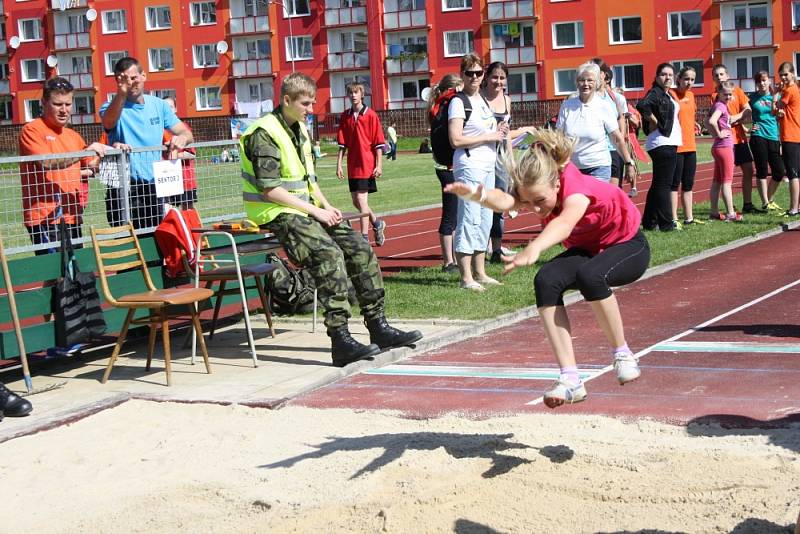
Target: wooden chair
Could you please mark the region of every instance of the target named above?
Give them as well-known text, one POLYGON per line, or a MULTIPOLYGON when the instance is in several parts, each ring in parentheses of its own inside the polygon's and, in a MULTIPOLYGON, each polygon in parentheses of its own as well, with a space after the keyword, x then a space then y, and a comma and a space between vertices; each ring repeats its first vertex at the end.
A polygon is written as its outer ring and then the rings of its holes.
POLYGON ((162 329, 167 386, 171 386, 171 357, 169 335, 169 318, 176 316, 169 313, 168 307, 177 305, 181 307, 186 306, 199 341, 207 372, 211 373, 208 355, 197 310, 197 303, 210 298, 214 292, 206 288, 184 288, 156 289, 150 276, 143 253, 132 224, 128 222, 126 226, 104 229, 91 228, 91 234, 101 286, 105 299, 112 307, 128 309, 128 311, 117 342, 101 382, 106 383, 126 337, 130 324, 148 324, 150 328, 146 369, 150 369, 156 338, 156 328, 159 323, 162 329), (110 290, 108 278, 117 273, 137 268, 141 270, 147 291, 115 297, 110 290), (148 316, 134 319, 134 315, 137 309, 148 309, 148 316), (112 236, 125 233, 125 237, 114 237, 99 240, 97 236, 112 236))

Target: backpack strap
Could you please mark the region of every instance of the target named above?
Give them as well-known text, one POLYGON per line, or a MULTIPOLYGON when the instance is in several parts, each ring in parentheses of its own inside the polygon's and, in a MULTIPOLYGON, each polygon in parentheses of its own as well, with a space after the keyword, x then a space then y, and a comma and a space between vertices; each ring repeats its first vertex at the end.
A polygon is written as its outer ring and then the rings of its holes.
MULTIPOLYGON (((464 108, 465 113, 464 124, 468 121, 470 117, 473 110, 470 98, 462 91, 458 91, 454 96, 458 98, 462 101, 464 108)), ((469 149, 464 148, 464 152, 467 157, 470 157, 469 149)))

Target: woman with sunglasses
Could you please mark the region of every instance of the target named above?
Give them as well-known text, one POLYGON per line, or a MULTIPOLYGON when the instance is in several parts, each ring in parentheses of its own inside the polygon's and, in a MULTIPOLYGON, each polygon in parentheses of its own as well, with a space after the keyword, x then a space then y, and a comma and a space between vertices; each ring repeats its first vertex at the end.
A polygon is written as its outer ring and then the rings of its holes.
MULTIPOLYGON (((484 71, 482 61, 479 56, 471 53, 464 56, 461 61, 461 73, 464 84, 461 96, 450 101, 448 112, 448 133, 451 145, 455 150, 453 157, 453 172, 455 181, 474 187, 495 188, 496 145, 503 142, 508 131, 507 122, 499 125, 491 108, 480 92, 484 71)), ((460 288, 483 292, 486 285, 501 285, 498 281, 488 276, 485 271, 485 253, 492 224, 492 210, 459 198, 454 236, 454 248, 461 279, 460 288)))

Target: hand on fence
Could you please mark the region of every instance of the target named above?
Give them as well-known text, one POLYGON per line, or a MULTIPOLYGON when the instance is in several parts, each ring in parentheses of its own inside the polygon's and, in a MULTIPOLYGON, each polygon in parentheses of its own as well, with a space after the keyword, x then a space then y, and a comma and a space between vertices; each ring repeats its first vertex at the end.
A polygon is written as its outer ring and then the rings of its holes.
POLYGON ((104 157, 107 146, 99 142, 95 142, 87 146, 86 150, 90 150, 96 152, 99 157, 104 157))

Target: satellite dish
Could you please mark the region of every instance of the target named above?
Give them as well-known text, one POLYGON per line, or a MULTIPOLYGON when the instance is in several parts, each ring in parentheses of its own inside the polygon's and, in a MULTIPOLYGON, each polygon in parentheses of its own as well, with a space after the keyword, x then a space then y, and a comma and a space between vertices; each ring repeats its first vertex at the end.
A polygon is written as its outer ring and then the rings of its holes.
POLYGON ((12 36, 9 41, 9 46, 11 46, 11 48, 16 49, 20 46, 20 38, 17 36, 12 36))
POLYGON ((91 22, 96 20, 97 18, 97 12, 95 9, 91 8, 86 11, 85 16, 87 20, 91 22))
POLYGON ((429 98, 431 93, 431 89, 430 87, 427 87, 423 88, 420 94, 421 99, 424 101, 428 101, 429 98))
POLYGON ((56 66, 58 64, 58 60, 57 56, 53 55, 48 55, 47 59, 46 57, 46 62, 47 66, 52 68, 56 66))
POLYGON ((229 50, 228 45, 226 41, 224 40, 220 40, 216 45, 216 49, 219 55, 220 54, 224 54, 229 50))

